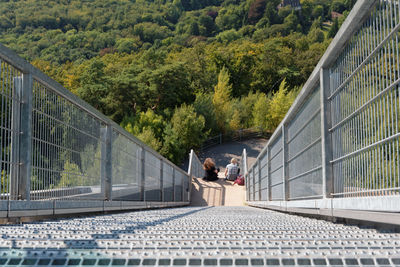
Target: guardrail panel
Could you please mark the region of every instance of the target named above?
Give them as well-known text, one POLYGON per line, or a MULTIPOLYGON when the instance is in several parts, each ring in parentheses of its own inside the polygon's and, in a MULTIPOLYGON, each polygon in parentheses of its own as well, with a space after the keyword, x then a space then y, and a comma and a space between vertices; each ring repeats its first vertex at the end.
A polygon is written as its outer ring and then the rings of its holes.
POLYGON ((264 200, 264 201, 268 200, 268 188, 269 184, 268 179, 269 179, 268 174, 268 156, 266 152, 260 159, 260 164, 261 164, 260 168, 261 174, 261 183, 260 187, 261 191, 261 199, 259 200, 264 200))
POLYGON ((166 202, 173 201, 174 199, 174 184, 173 167, 168 164, 165 162, 163 162, 163 195, 164 201, 168 201, 166 202))
MULTIPOLYGON (((399 211, 393 204, 398 202, 400 192, 400 59, 399 50, 400 6, 398 1, 374 0, 359 0, 347 18, 296 99, 294 103, 267 145, 270 151, 269 162, 272 200, 283 200, 280 181, 289 182, 289 187, 284 189, 285 196, 289 198, 291 207, 346 209, 360 209, 388 211, 399 211), (282 142, 278 140, 284 131, 284 156, 280 156, 282 142), (317 199, 306 200, 306 198, 323 198, 319 203, 317 199), (281 177, 283 164, 285 177, 281 177)), ((259 154, 258 161, 264 156, 259 154)))
POLYGON ((174 188, 175 196, 175 201, 183 201, 183 185, 185 177, 181 172, 177 171, 175 171, 175 185, 174 183, 175 189, 174 188))
POLYGON ((283 170, 284 166, 283 161, 283 156, 282 137, 282 133, 280 133, 273 142, 270 146, 270 151, 271 155, 270 160, 271 190, 271 196, 272 200, 284 200, 284 183, 283 170))
POLYGON ((112 191, 111 195, 113 200, 129 200, 131 201, 140 200, 139 171, 140 171, 139 164, 140 160, 138 157, 139 149, 140 147, 118 131, 113 128, 112 135, 112 154, 111 158, 112 166, 112 191))
MULTIPOLYGON (((17 128, 15 128, 19 114, 19 108, 21 101, 17 93, 17 88, 21 86, 18 78, 22 76, 21 72, 10 64, 0 59, 0 94, 1 98, 0 107, 1 111, 0 124, 0 142, 1 146, 0 161, 0 173, 1 177, 0 192, 0 200, 5 200, 9 198, 12 187, 17 185, 11 185, 11 177, 18 177, 18 157, 17 153, 20 134, 17 128)), ((11 198, 15 199, 16 195, 11 198)))
POLYGON ((144 144, 108 118, 21 58, 12 51, 0 44, 0 94, 1 98, 0 137, 1 150, 0 157, 0 171, 1 175, 0 192, 0 200, 13 200, 8 202, 1 202, 1 211, 5 209, 9 212, 2 212, 1 217, 23 214, 26 208, 34 211, 36 207, 46 207, 46 214, 57 214, 73 212, 76 206, 85 206, 86 211, 96 211, 112 209, 124 209, 128 206, 111 200, 146 201, 188 201, 190 198, 188 174, 144 144))
POLYGON ((71 199, 77 199, 82 197, 86 199, 102 199, 100 174, 101 156, 101 134, 102 122, 85 112, 73 103, 65 99, 52 89, 34 80, 33 85, 32 116, 32 168, 30 194, 32 200, 71 199))
POLYGON ((160 159, 151 153, 147 151, 145 151, 145 200, 148 201, 161 201, 160 182, 160 177, 161 163, 160 159))
POLYGON ((254 201, 254 188, 253 177, 252 179, 253 175, 253 168, 252 168, 248 171, 247 178, 249 191, 248 189, 248 197, 250 201, 254 201))
POLYGON ((289 187, 290 199, 294 199, 316 197, 322 197, 322 178, 321 121, 320 98, 320 88, 316 87, 300 109, 296 116, 288 123, 288 163, 289 187))
POLYGON ((330 99, 332 108, 332 126, 331 130, 333 143, 334 196, 339 197, 370 196, 399 194, 400 185, 399 142, 399 116, 400 112, 399 97, 400 68, 398 35, 400 27, 400 15, 398 2, 390 1, 380 1, 379 5, 371 12, 371 16, 354 35, 331 69, 330 76, 332 82, 330 99))
POLYGON ((257 201, 259 200, 259 168, 258 161, 253 167, 253 174, 252 178, 254 182, 254 200, 257 201))

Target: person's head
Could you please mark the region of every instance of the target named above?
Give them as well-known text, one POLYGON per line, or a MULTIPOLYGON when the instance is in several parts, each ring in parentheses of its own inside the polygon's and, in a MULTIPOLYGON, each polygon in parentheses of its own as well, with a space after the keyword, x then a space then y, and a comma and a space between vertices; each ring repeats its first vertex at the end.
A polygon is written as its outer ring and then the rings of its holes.
POLYGON ((213 167, 215 167, 215 165, 214 161, 210 158, 206 158, 203 165, 205 170, 209 170, 213 167))
POLYGON ((237 160, 234 158, 232 158, 231 161, 232 164, 237 164, 237 160))

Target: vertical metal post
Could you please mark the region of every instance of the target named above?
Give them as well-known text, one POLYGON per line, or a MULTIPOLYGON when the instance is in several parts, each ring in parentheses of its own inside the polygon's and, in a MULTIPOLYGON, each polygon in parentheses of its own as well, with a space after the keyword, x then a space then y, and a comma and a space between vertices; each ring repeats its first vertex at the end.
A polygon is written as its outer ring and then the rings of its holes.
POLYGON ((32 76, 29 72, 29 74, 22 74, 21 116, 20 128, 21 132, 20 137, 20 153, 19 151, 20 159, 19 182, 19 194, 21 199, 30 201, 30 183, 31 175, 32 153, 32 108, 33 86, 33 81, 32 76))
POLYGON ((14 77, 13 84, 14 82, 14 97, 12 101, 12 112, 11 127, 12 131, 11 140, 11 171, 10 175, 11 179, 10 184, 10 200, 15 200, 20 199, 29 200, 30 192, 31 160, 31 156, 32 116, 32 74, 23 74, 19 77, 14 77))
POLYGON ((267 146, 267 172, 268 178, 267 176, 268 182, 267 180, 268 186, 268 192, 267 201, 271 201, 272 199, 272 192, 271 187, 272 183, 271 178, 271 159, 270 146, 267 146))
POLYGON ((163 188, 164 187, 163 178, 163 168, 164 162, 163 164, 163 159, 160 159, 160 185, 159 183, 160 187, 160 199, 163 203, 164 199, 163 188))
POLYGON ((259 158, 257 162, 258 168, 258 188, 259 186, 258 190, 259 194, 258 196, 258 200, 261 201, 262 197, 261 196, 261 162, 259 158))
POLYGON ((252 190, 252 194, 253 192, 252 197, 252 201, 255 201, 255 178, 256 180, 255 173, 255 169, 253 164, 252 177, 253 180, 252 185, 253 189, 252 190))
POLYGON ((245 148, 243 151, 243 156, 244 154, 243 158, 245 158, 241 160, 243 160, 243 173, 246 174, 247 172, 248 167, 247 160, 247 152, 245 148))
POLYGON ((186 188, 185 183, 185 176, 182 176, 181 182, 182 194, 182 202, 185 202, 185 190, 187 193, 188 188, 186 188))
POLYGON ((247 187, 246 195, 247 201, 250 201, 250 180, 249 173, 244 174, 246 175, 246 189, 247 187))
POLYGON ((145 188, 145 167, 146 169, 145 162, 145 151, 143 147, 141 147, 140 150, 140 170, 139 183, 140 197, 140 201, 146 201, 145 188))
POLYGON ((19 144, 20 122, 20 105, 19 101, 21 93, 20 93, 22 89, 21 78, 17 77, 14 80, 14 86, 13 90, 14 90, 12 102, 12 106, 11 131, 12 129, 11 136, 11 160, 10 177, 9 200, 14 200, 18 198, 18 181, 19 173, 18 175, 19 167, 18 169, 19 159, 19 144))
POLYGON ((320 94, 321 108, 321 132, 322 154, 322 193, 324 198, 331 198, 333 191, 333 170, 331 162, 332 158, 332 139, 328 129, 332 126, 331 117, 331 107, 330 102, 328 99, 330 91, 330 76, 329 69, 320 69, 320 84, 321 90, 320 94))
POLYGON ((109 125, 107 125, 101 129, 102 148, 101 151, 101 184, 103 196, 105 200, 111 200, 112 184, 112 127, 109 125))
POLYGON ((175 185, 175 170, 173 167, 172 170, 173 168, 172 172, 173 180, 172 178, 173 193, 172 201, 175 202, 175 190, 176 192, 175 185))
POLYGON ((20 158, 21 118, 21 103, 23 91, 23 83, 22 77, 13 77, 13 83, 14 85, 12 89, 13 91, 12 107, 11 130, 11 162, 10 177, 9 200, 15 200, 19 199, 19 180, 20 162, 21 164, 20 158))
POLYGON ((189 155, 189 164, 188 168, 189 180, 189 188, 188 197, 188 201, 191 202, 191 193, 192 189, 193 173, 193 165, 192 167, 193 162, 194 152, 192 148, 189 155))
POLYGON ((290 194, 289 189, 290 191, 289 182, 289 178, 288 159, 288 145, 287 138, 288 140, 287 126, 284 124, 283 123, 282 130, 282 137, 283 145, 282 143, 283 153, 283 172, 284 196, 284 200, 287 201, 289 200, 290 194))

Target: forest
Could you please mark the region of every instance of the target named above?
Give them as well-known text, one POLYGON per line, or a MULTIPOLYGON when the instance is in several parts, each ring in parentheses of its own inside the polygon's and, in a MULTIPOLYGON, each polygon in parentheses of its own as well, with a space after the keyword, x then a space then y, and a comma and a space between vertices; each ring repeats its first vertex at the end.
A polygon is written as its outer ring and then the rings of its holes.
POLYGON ((78 96, 86 101, 173 162, 180 163, 191 148, 198 148, 208 137, 244 128, 259 127, 271 133, 278 125, 354 4, 356 0, 301 0, 301 9, 295 9, 289 5, 278 8, 280 0, 54 0, 0 0, 0 42, 13 50, 78 96))

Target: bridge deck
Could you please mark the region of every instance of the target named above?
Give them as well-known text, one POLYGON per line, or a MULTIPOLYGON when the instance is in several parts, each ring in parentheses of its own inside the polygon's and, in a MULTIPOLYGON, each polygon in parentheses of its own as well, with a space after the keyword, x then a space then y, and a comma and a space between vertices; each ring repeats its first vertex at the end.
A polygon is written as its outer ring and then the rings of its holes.
POLYGON ((235 185, 230 181, 225 181, 223 178, 223 172, 220 172, 219 175, 220 179, 216 181, 211 182, 202 180, 202 178, 194 178, 193 180, 192 197, 191 206, 245 206, 245 196, 246 192, 244 186, 235 185))
POLYGON ((105 265, 131 266, 136 265, 353 265, 393 265, 400 264, 400 233, 380 232, 376 230, 349 225, 336 224, 329 222, 248 207, 187 207, 182 208, 134 212, 27 224, 2 226, 0 242, 0 264, 17 265, 105 265))

